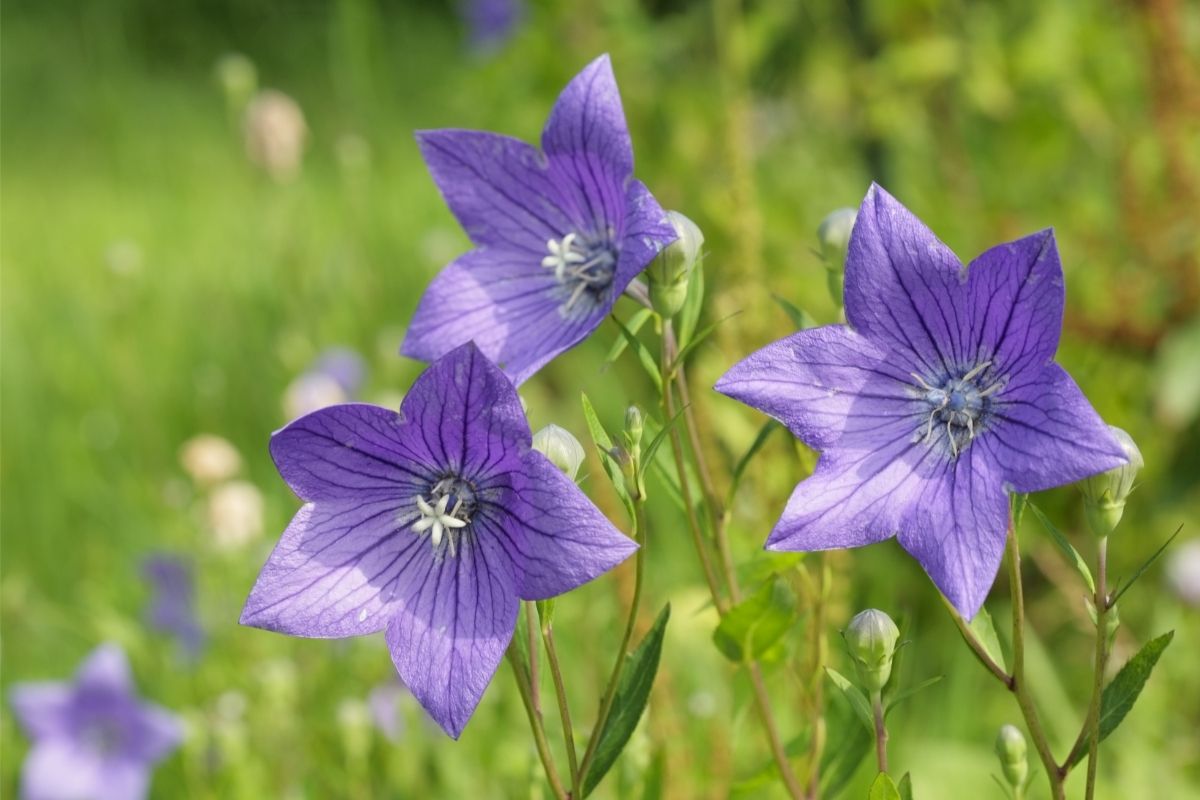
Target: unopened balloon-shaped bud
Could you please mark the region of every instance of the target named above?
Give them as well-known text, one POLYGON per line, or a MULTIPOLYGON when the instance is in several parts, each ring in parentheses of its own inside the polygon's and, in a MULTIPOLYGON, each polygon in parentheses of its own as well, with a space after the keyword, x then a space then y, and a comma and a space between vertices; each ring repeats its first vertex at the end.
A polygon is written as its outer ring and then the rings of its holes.
POLYGON ((1005 724, 1000 728, 995 745, 995 751, 1000 763, 1005 779, 1009 785, 1015 789, 1023 788, 1028 777, 1027 746, 1025 737, 1019 728, 1010 724, 1005 724))
POLYGON ((890 678, 893 660, 900 634, 893 620, 884 612, 874 609, 868 609, 857 614, 842 633, 849 652, 854 661, 860 680, 869 692, 878 692, 885 686, 890 678))
POLYGON ((857 210, 849 208, 842 208, 832 212, 823 219, 818 228, 817 234, 820 246, 820 254, 825 263, 829 290, 835 303, 841 306, 843 301, 844 266, 851 234, 856 220, 857 210))
POLYGON ((667 216, 675 230, 678 238, 661 251, 647 269, 651 302, 655 310, 664 317, 674 316, 682 307, 686 298, 691 274, 699 258, 704 240, 703 234, 696 224, 679 212, 668 211, 667 216))
POLYGON ((549 460, 570 478, 574 480, 585 457, 585 451, 577 439, 568 431, 554 424, 549 424, 534 434, 532 444, 533 448, 544 454, 549 460))
POLYGON ((1127 463, 1105 472, 1091 476, 1079 482, 1084 500, 1085 513, 1089 526, 1096 536, 1105 537, 1113 531, 1121 519, 1127 499, 1134 487, 1135 478, 1145 463, 1135 441, 1123 430, 1110 425, 1109 430, 1125 452, 1127 463))

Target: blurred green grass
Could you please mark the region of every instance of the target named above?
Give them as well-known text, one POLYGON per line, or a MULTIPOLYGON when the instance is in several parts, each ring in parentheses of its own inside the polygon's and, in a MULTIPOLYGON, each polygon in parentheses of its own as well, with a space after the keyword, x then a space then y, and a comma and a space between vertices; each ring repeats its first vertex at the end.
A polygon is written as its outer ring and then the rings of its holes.
MULTIPOLYGON (((400 744, 369 733, 365 752, 348 708, 393 673, 381 641, 305 642, 236 626, 237 613, 264 555, 296 506, 266 456, 267 434, 283 423, 282 391, 324 346, 353 345, 370 361, 368 398, 403 391, 421 367, 394 354, 421 288, 445 261, 468 246, 421 165, 411 130, 449 125, 499 130, 533 141, 559 87, 595 53, 611 51, 635 142, 639 173, 665 205, 686 211, 706 230, 713 319, 742 310, 698 356, 692 375, 702 387, 747 351, 791 330, 773 292, 832 322, 812 231, 830 209, 857 204, 872 178, 885 184, 966 259, 998 241, 1054 225, 1068 275, 1068 325, 1061 358, 1106 418, 1135 435, 1149 464, 1113 548, 1114 573, 1127 573, 1182 521, 1191 537, 1200 511, 1197 424, 1161 418, 1156 346, 1197 312, 1176 307, 1195 286, 1197 119, 1156 106, 1163 49, 1150 12, 1098 3, 1020 3, 1000 9, 945 3, 763 4, 738 17, 735 5, 619 1, 591 10, 540 2, 515 40, 490 60, 467 54, 450 5, 337 2, 157 5, 129 0, 63 6, 13 2, 0 9, 3 113, 2 362, 2 682, 66 677, 95 642, 114 638, 128 648, 142 692, 189 717, 192 736, 156 776, 156 797, 530 796, 539 782, 511 677, 502 669, 460 743, 424 726, 413 707, 400 744), (253 169, 211 70, 217 56, 236 49, 256 61, 261 81, 297 98, 312 130, 301 176, 280 186, 253 169), (265 492, 266 537, 240 553, 215 550, 195 491, 178 465, 178 447, 200 431, 228 437, 245 458, 244 476, 265 492), (212 642, 199 665, 183 666, 166 638, 143 629, 140 558, 159 549, 188 554, 198 562, 200 610, 212 642), (338 141, 350 134, 369 145, 369 167, 357 170, 338 160, 338 141)), ((646 621, 668 599, 676 605, 647 727, 600 794, 633 797, 644 765, 663 744, 670 797, 719 796, 766 760, 742 687, 708 642, 712 627, 686 534, 665 503, 653 523, 646 621)), ((993 732, 1017 711, 962 648, 924 575, 893 543, 835 557, 837 585, 829 635, 858 609, 873 604, 907 620, 906 680, 944 673, 946 679, 893 717, 894 763, 912 771, 921 798, 957 797, 989 781, 993 732)), ((1180 632, 1135 712, 1105 748, 1103 797, 1189 797, 1200 784, 1200 690, 1197 616, 1168 594, 1156 567, 1122 603, 1121 653, 1172 626, 1180 632)), ((1033 621, 1060 670, 1033 651, 1040 698, 1061 752, 1084 706, 1090 648, 1080 598, 1044 535, 1027 522, 1033 621)), ((597 368, 615 333, 609 326, 524 387, 534 428, 553 420, 583 436, 577 396, 585 389, 612 425, 627 402, 650 400, 635 365, 597 368)), ((587 724, 608 662, 594 659, 597 642, 615 641, 625 572, 561 601, 556 617, 577 719, 587 724)), ((738 560, 751 559, 801 470, 793 448, 778 436, 752 471, 734 513, 738 560)), ((712 394, 698 399, 715 454, 738 453, 762 420, 712 394)), ((12 790, 26 745, 6 707, 0 715, 0 787, 12 790)), ((799 733, 794 676, 777 669, 770 681, 786 730, 799 733)), ((1040 499, 1085 546, 1072 489, 1040 499)), ((622 524, 593 462, 585 488, 622 524)), ((1178 34, 1197 52, 1198 14, 1186 8, 1178 34)))

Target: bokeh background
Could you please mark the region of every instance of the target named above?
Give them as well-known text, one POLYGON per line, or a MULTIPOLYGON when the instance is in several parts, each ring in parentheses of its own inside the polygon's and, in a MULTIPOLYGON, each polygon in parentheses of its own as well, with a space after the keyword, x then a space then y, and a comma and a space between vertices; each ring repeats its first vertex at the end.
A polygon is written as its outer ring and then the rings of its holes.
MULTIPOLYGON (((411 132, 424 127, 476 127, 535 140, 559 88, 595 54, 611 52, 635 144, 639 175, 666 206, 684 211, 706 231, 711 320, 740 310, 696 356, 693 377, 703 387, 743 354, 794 329, 773 294, 830 323, 836 314, 815 249, 817 224, 833 208, 857 205, 873 179, 898 196, 966 260, 995 243, 1053 225, 1067 272, 1068 304, 1061 358, 1106 419, 1132 432, 1148 462, 1110 551, 1113 575, 1127 574, 1182 523, 1181 539, 1122 601, 1117 664, 1152 636, 1176 628, 1177 636, 1127 723, 1104 745, 1101 797, 1189 798, 1200 792, 1200 580, 1196 563, 1200 528, 1200 239, 1200 7, 1177 0, 966 2, 528 2, 504 23, 506 3, 218 0, 7 1, 2 7, 2 548, 3 682, 66 677, 99 641, 122 643, 144 694, 187 718, 187 743, 157 771, 154 796, 203 798, 539 797, 541 780, 512 678, 504 666, 459 743, 444 738, 395 684, 382 637, 338 642, 296 640, 236 625, 239 608, 265 556, 297 505, 268 460, 267 437, 300 408, 347 395, 395 406, 420 367, 396 352, 423 285, 467 244, 424 169, 411 132)), ((598 797, 641 797, 647 774, 665 776, 664 797, 774 796, 751 779, 767 762, 744 683, 709 641, 714 622, 683 523, 664 501, 653 520, 645 625, 664 601, 674 612, 648 718, 598 797)), ((892 716, 892 764, 913 773, 918 798, 994 796, 992 742, 1000 723, 1020 720, 1012 699, 970 658, 921 570, 892 543, 831 557, 836 582, 827 619, 833 662, 849 670, 835 632, 858 609, 876 605, 903 621, 908 645, 899 681, 946 676, 892 716)), ((1077 729, 1088 693, 1091 638, 1080 585, 1034 520, 1023 531, 1034 640, 1030 670, 1059 754, 1077 729)), ((617 332, 607 323, 591 341, 560 358, 522 388, 535 429, 552 420, 585 438, 578 396, 587 391, 611 427, 629 402, 653 403, 637 364, 602 365, 617 332)), ((590 723, 632 577, 627 566, 558 603, 556 624, 580 728, 590 723)), ((807 459, 777 435, 750 472, 734 514, 738 560, 751 561, 807 459)), ((722 481, 763 418, 705 391, 696 400, 722 481)), ((802 617, 768 683, 787 734, 801 732, 796 671, 812 621, 802 617)), ((27 745, 7 707, 0 711, 0 793, 12 794, 27 745)), ((1076 490, 1067 488, 1036 498, 1089 556, 1076 490)), ((584 486, 620 525, 627 525, 593 457, 584 486)), ((1003 578, 989 607, 1006 619, 1003 578)), ((863 796, 869 764, 844 796, 863 796)))

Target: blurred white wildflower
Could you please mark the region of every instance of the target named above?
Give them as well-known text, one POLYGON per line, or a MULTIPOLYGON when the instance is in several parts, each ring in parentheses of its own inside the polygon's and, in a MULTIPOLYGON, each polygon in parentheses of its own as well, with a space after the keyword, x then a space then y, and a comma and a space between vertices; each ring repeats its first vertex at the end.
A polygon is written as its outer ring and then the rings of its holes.
POLYGON ((1200 539, 1193 539, 1177 547, 1168 562, 1166 572, 1168 584, 1181 601, 1192 607, 1200 607, 1200 539))
POLYGON ((285 392, 283 400, 283 408, 287 419, 292 420, 328 406, 348 402, 350 398, 340 383, 330 375, 318 372, 309 372, 298 377, 290 383, 285 392))
POLYGON ((246 153, 250 160, 263 169, 276 181, 286 181, 294 178, 300 168, 307 132, 307 128, 303 114, 297 103, 287 95, 276 90, 268 89, 257 93, 246 107, 243 123, 246 153))
POLYGON ((127 239, 112 241, 106 249, 104 255, 104 260, 110 271, 119 276, 127 277, 139 273, 143 262, 143 256, 141 248, 135 241, 127 239))
POLYGON ((216 488, 208 498, 208 521, 216 545, 220 550, 229 551, 238 549, 262 535, 263 529, 263 499, 259 490, 251 483, 239 480, 226 483, 216 488))
POLYGON ((241 457, 238 451, 228 440, 212 434, 200 434, 186 441, 181 449, 179 458, 183 468, 197 485, 208 486, 232 479, 241 468, 241 457))

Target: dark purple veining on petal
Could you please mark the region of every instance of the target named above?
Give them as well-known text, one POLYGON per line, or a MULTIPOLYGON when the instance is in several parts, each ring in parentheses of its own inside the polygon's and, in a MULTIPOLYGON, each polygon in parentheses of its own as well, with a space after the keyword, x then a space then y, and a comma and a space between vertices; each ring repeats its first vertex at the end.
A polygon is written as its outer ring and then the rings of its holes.
POLYGON ((1073 381, 1053 360, 1061 327, 1064 298, 1062 268, 1049 230, 988 250, 966 268, 914 215, 876 185, 863 200, 849 246, 845 272, 845 309, 849 325, 806 330, 761 349, 730 369, 715 388, 781 420, 795 435, 822 452, 815 473, 797 486, 767 544, 770 549, 814 550, 864 545, 896 535, 963 615, 972 616, 982 604, 998 570, 1007 526, 1007 491, 1035 491, 1070 482, 1124 463, 1124 453, 1073 381))

